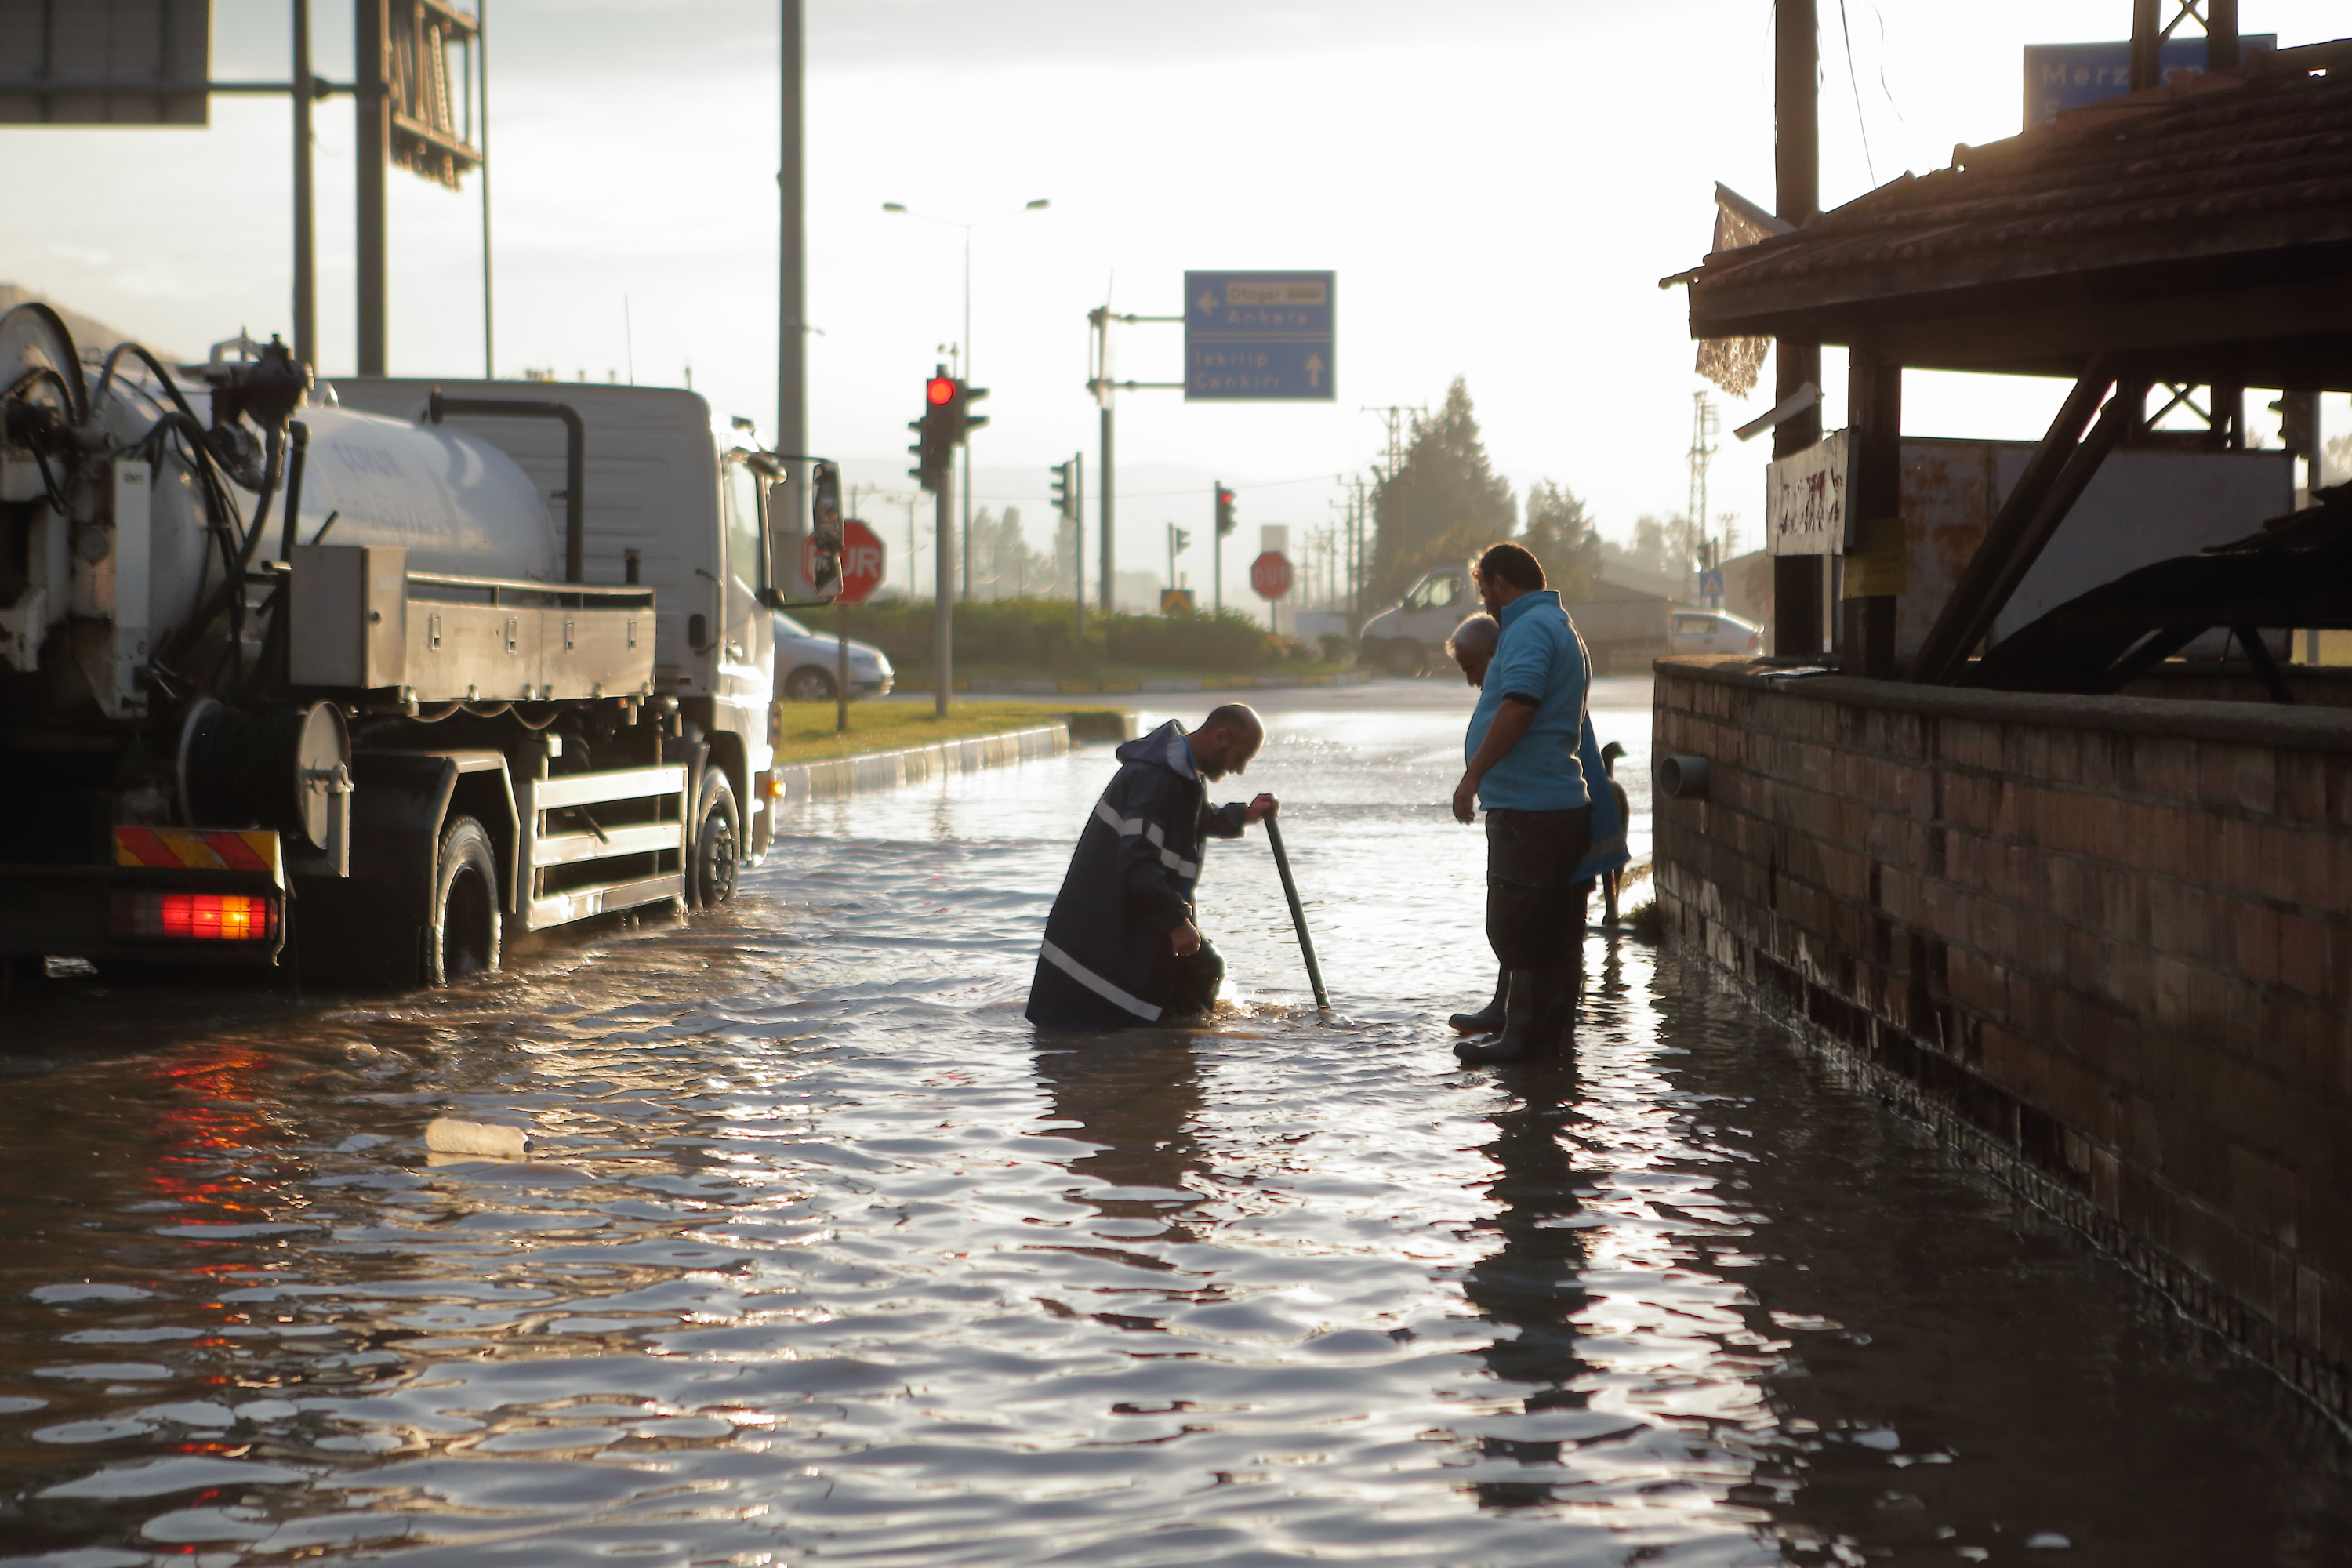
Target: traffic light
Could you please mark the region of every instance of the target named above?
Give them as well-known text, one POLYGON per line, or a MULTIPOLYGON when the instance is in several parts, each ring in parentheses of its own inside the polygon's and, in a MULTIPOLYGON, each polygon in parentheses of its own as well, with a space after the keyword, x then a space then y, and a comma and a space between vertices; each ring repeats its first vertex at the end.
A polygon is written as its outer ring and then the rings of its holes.
POLYGON ((919 466, 908 471, 926 490, 944 494, 950 481, 953 439, 949 431, 958 384, 945 374, 945 366, 940 366, 926 385, 924 416, 919 420, 909 423, 908 428, 919 433, 919 441, 907 449, 919 457, 919 466))
POLYGON ((1173 553, 1181 554, 1189 548, 1192 536, 1189 531, 1179 528, 1172 530, 1171 549, 1173 553))
POLYGON ((1066 462, 1052 467, 1048 471, 1054 476, 1051 488, 1051 498, 1056 505, 1057 515, 1067 521, 1074 513, 1072 473, 1073 464, 1066 462))
MULTIPOLYGON (((984 426, 989 423, 988 416, 972 416, 970 405, 990 396, 987 389, 970 386, 958 379, 948 382, 949 440, 951 445, 964 445, 970 431, 984 426)), ((935 393, 939 384, 935 381, 933 384, 935 393)))
POLYGON ((1219 481, 1214 486, 1215 511, 1215 526, 1217 536, 1221 538, 1231 535, 1237 527, 1235 513, 1235 493, 1219 481))
POLYGON ((811 576, 817 599, 829 602, 838 597, 841 587, 841 554, 844 532, 841 512, 838 467, 829 462, 814 463, 812 477, 811 576))

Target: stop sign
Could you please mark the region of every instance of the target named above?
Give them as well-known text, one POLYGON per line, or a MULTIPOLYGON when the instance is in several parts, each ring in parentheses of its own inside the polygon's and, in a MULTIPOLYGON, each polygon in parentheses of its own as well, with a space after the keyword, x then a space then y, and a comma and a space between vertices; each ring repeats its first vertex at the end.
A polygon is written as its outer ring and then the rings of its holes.
POLYGON ((1257 595, 1268 600, 1276 600, 1286 595, 1292 584, 1292 568, 1286 556, 1279 552, 1268 551, 1256 557, 1251 567, 1251 584, 1257 595))
MULTIPOLYGON (((882 539, 859 520, 850 519, 844 522, 844 542, 841 555, 841 591, 835 602, 851 604, 865 603, 885 580, 886 549, 882 539)), ((813 538, 803 538, 801 570, 803 580, 814 584, 816 555, 813 538)))

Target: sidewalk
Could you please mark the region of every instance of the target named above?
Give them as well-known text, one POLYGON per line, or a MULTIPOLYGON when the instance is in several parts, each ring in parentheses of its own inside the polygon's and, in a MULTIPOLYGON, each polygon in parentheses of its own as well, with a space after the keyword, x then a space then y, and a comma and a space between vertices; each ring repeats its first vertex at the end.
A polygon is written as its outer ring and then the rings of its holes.
POLYGON ((781 766, 772 773, 778 806, 896 788, 949 773, 961 773, 1062 754, 1072 747, 1071 727, 1066 722, 903 748, 781 766))

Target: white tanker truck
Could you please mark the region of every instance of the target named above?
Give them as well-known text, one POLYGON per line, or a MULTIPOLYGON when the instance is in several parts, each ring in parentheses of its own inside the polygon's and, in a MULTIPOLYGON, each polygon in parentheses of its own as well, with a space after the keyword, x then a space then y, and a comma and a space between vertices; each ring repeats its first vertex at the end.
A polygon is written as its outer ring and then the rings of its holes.
MULTIPOLYGON (((632 387, 368 378, 320 387, 282 346, 237 340, 176 374, 135 343, 85 356, 47 307, 26 303, 0 317, 0 963, 16 968, 43 958, 295 966, 302 975, 429 984, 499 965, 502 932, 541 929, 614 910, 723 902, 772 840, 772 616, 804 531, 766 514, 793 492, 784 459, 738 445, 692 392, 632 387)), ((816 463, 808 475, 820 580, 838 528, 837 478, 816 463)))

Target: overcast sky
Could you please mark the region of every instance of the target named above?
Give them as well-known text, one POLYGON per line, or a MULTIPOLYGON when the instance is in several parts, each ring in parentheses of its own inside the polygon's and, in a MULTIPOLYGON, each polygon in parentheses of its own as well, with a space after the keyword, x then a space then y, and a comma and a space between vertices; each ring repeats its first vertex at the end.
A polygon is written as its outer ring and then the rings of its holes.
MULTIPOLYGON (((886 200, 960 221, 1052 203, 974 233, 972 360, 994 423, 975 438, 982 504, 1019 503, 1042 546, 1047 465, 1096 445, 1084 314, 1107 297, 1122 311, 1174 313, 1185 268, 1335 268, 1339 277, 1338 401, 1328 405, 1187 405, 1176 393, 1129 394, 1119 405, 1120 468, 1122 564, 1161 562, 1164 521, 1205 531, 1209 476, 1238 485, 1244 549, 1228 552, 1228 584, 1238 584, 1262 523, 1325 526, 1336 473, 1361 470, 1381 444, 1374 405, 1433 405, 1465 376, 1496 464, 1520 491, 1548 477, 1588 498, 1607 533, 1684 507, 1695 378, 1682 292, 1655 287, 1706 251, 1716 179, 1770 204, 1770 0, 807 0, 812 447, 854 459, 895 460, 938 347, 962 335, 961 232, 879 210, 886 200)), ((719 409, 773 426, 778 7, 751 0, 489 0, 499 364, 677 384, 687 373, 719 409)), ((0 274, 184 354, 242 328, 289 331, 289 110, 282 100, 217 99, 205 130, 0 128, 10 195, 0 274)), ((2125 37, 2129 0, 1981 0, 1969 6, 1822 0, 1824 205, 2019 130, 2021 45, 2125 37)), ((392 369, 404 374, 480 371, 479 198, 393 174, 392 369)), ((347 98, 318 113, 322 369, 352 365, 352 127, 347 98)), ((1918 434, 2037 436, 2059 394, 2047 384, 1914 375, 1906 426, 1918 434)), ((215 0, 216 77, 284 75, 286 0, 215 0)), ((2243 0, 2242 26, 2294 45, 2349 32, 2339 0, 2243 0)), ((1757 540, 1765 443, 1726 439, 1710 500, 1757 540)), ((1178 378, 1181 329, 1140 325, 1121 331, 1116 370, 1138 381, 1178 378)), ((349 7, 314 0, 321 74, 349 79, 349 7)), ((1726 430, 1761 409, 1724 403, 1726 430)), ((1832 363, 1830 423, 1843 418, 1832 363)))

